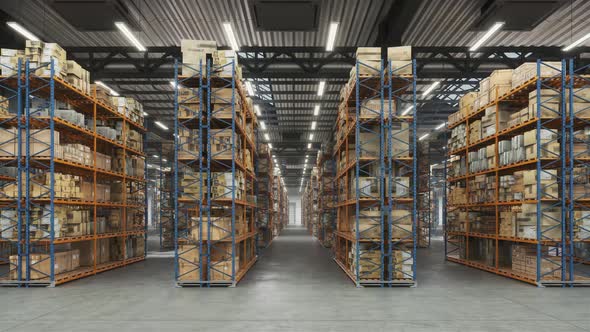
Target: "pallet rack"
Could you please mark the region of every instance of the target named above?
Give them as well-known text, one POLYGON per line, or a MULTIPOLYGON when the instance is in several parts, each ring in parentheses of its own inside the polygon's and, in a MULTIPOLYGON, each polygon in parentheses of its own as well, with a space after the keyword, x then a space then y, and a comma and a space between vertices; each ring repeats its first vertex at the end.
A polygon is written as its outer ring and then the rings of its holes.
MULTIPOLYGON (((540 286, 563 286, 572 284, 571 279, 576 275, 567 271, 568 263, 568 232, 573 232, 573 226, 568 224, 566 214, 568 203, 566 182, 569 172, 566 158, 567 138, 567 117, 565 113, 566 73, 565 60, 558 65, 537 60, 534 77, 502 94, 496 92, 496 98, 459 121, 449 125, 450 129, 464 124, 467 130, 465 146, 449 151, 449 158, 463 158, 468 166, 470 162, 470 153, 490 145, 495 163, 486 169, 473 171, 467 170, 465 174, 459 174, 449 171, 448 184, 451 190, 463 187, 468 198, 476 177, 486 176, 493 180, 489 199, 479 202, 448 202, 447 218, 451 218, 454 222, 448 220, 445 226, 446 256, 448 260, 540 286), (531 192, 520 197, 500 198, 500 178, 513 176, 520 171, 535 172, 531 192), (507 140, 518 141, 525 132, 533 133, 534 147, 526 156, 509 163, 500 162, 500 145, 507 140), (495 128, 499 128, 494 134, 474 141, 470 141, 469 124, 483 117, 486 110, 491 108, 495 111, 495 128), (529 110, 532 118, 506 128, 500 128, 499 109, 521 108, 529 106, 529 93, 536 97, 530 101, 534 111, 529 110), (510 234, 500 232, 502 225, 512 213, 520 213, 533 221, 533 235, 517 230, 510 234), (527 261, 525 268, 521 268, 520 261, 525 256, 527 261), (533 213, 524 213, 533 206, 533 213), (482 222, 483 218, 493 222, 482 222)), ((577 283, 584 283, 588 280, 578 279, 577 283)))
POLYGON ((320 206, 319 199, 319 186, 318 179, 319 181, 318 166, 313 166, 311 172, 310 180, 308 181, 306 193, 308 200, 309 223, 307 225, 309 234, 314 237, 318 238, 319 234, 319 226, 320 218, 321 214, 319 212, 320 206))
POLYGON ((257 260, 256 249, 256 206, 254 194, 256 178, 253 167, 257 153, 254 137, 256 120, 237 74, 234 60, 218 65, 208 60, 197 67, 175 64, 175 234, 175 278, 177 285, 205 287, 218 286, 235 286, 257 260))
POLYGON ((427 149, 426 144, 418 144, 418 158, 419 162, 418 169, 418 184, 417 231, 417 246, 421 248, 426 248, 430 246, 431 238, 432 219, 431 200, 431 182, 432 178, 430 170, 430 163, 428 155, 423 151, 427 149))
POLYGON ((271 244, 274 238, 273 234, 274 222, 277 216, 273 209, 275 199, 272 193, 273 184, 274 176, 273 178, 274 169, 269 148, 267 144, 261 142, 260 137, 257 142, 259 154, 258 161, 256 164, 256 174, 258 181, 258 189, 256 194, 259 213, 257 215, 257 228, 258 232, 257 239, 257 246, 260 248, 266 248, 271 244))
POLYGON ((568 196, 567 218, 568 222, 565 236, 567 240, 565 251, 566 261, 567 285, 587 285, 590 279, 590 201, 586 192, 589 187, 590 180, 589 176, 590 158, 587 134, 587 129, 590 125, 590 65, 579 65, 572 58, 566 61, 567 68, 566 95, 565 103, 568 119, 568 165, 569 173, 567 198, 568 196))
POLYGON ((169 168, 164 167, 162 152, 159 157, 160 161, 158 172, 158 227, 160 250, 171 249, 174 247, 174 216, 173 193, 173 171, 169 168))
POLYGON ((277 237, 288 223, 288 199, 286 190, 283 185, 281 178, 276 171, 273 177, 273 186, 274 206, 273 213, 275 213, 276 217, 273 222, 273 237, 277 237))
POLYGON ((24 124, 21 120, 20 141, 21 170, 19 196, 24 197, 23 208, 25 212, 19 227, 17 237, 21 245, 9 268, 16 272, 1 281, 3 285, 30 286, 53 286, 140 261, 145 259, 146 229, 145 218, 146 208, 145 199, 146 193, 145 164, 139 174, 129 174, 128 155, 144 160, 143 152, 127 145, 127 133, 132 129, 144 136, 145 128, 98 99, 94 90, 92 96, 68 83, 56 74, 54 61, 35 67, 27 60, 24 67, 24 95, 29 96, 17 107, 24 107, 24 124), (91 223, 90 230, 81 235, 63 236, 59 231, 63 221, 57 219, 56 212, 57 207, 70 207, 89 212, 91 223), (90 185, 86 193, 91 197, 65 198, 56 196, 56 182, 61 175, 74 176, 90 185), (89 164, 67 160, 58 153, 61 148, 58 141, 60 137, 69 142, 76 142, 90 146, 93 161, 89 164), (56 115, 56 102, 66 102, 87 118, 91 118, 92 128, 87 128, 70 122, 56 115), (121 127, 121 141, 115 141, 97 133, 97 122, 106 119, 117 122, 121 127), (98 200, 97 187, 101 183, 117 183, 121 191, 120 201, 98 200), (122 171, 100 168, 97 162, 97 153, 121 156, 122 171), (77 259, 79 266, 74 263, 62 273, 54 271, 62 253, 78 249, 77 259), (99 217, 112 216, 113 224, 99 224, 99 217), (50 73, 40 77, 39 72, 50 73))
POLYGON ((337 211, 337 225, 335 249, 335 261, 358 287, 367 286, 415 286, 416 222, 416 128, 415 115, 402 115, 404 110, 415 110, 415 60, 401 67, 394 68, 390 62, 381 62, 378 68, 357 60, 354 75, 341 94, 340 119, 336 127, 340 133, 334 153, 338 168, 335 180, 338 194, 337 211))
POLYGON ((318 208, 317 210, 319 215, 318 220, 318 240, 326 248, 332 247, 333 241, 333 234, 336 229, 335 221, 336 219, 335 203, 337 198, 334 182, 335 168, 335 164, 330 153, 323 153, 319 150, 318 155, 317 169, 318 167, 318 208))

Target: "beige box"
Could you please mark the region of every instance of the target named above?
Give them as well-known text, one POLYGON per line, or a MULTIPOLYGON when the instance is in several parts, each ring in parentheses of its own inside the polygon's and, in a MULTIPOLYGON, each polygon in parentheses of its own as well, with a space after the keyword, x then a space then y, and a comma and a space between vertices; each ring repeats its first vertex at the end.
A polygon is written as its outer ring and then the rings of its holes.
POLYGON ((389 61, 408 61, 412 59, 412 47, 410 46, 399 46, 397 47, 388 47, 387 50, 387 56, 389 61))

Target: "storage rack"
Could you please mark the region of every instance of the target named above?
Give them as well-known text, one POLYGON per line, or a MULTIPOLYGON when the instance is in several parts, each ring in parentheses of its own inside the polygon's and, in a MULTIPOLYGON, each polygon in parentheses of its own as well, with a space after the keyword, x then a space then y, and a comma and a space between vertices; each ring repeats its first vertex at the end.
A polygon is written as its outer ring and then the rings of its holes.
POLYGON ((22 261, 25 252, 23 226, 25 222, 23 217, 24 213, 25 193, 19 183, 22 183, 22 171, 23 167, 22 158, 22 130, 24 123, 22 100, 22 95, 25 84, 22 74, 24 70, 24 64, 20 59, 14 67, 3 64, 0 64, 2 72, 9 71, 14 74, 0 77, 0 190, 0 279, 15 279, 22 282, 26 273, 21 264, 10 264, 10 257, 16 255, 17 261, 22 261))
POLYGON ((568 162, 569 176, 567 197, 569 198, 567 216, 568 224, 566 228, 567 247, 565 251, 566 261, 567 285, 587 285, 590 277, 590 199, 586 193, 590 186, 589 169, 590 165, 589 142, 587 135, 587 129, 590 124, 590 65, 579 65, 573 58, 566 61, 567 68, 566 97, 566 107, 568 119, 568 162), (581 136, 579 131, 585 132, 581 136), (580 186, 582 190, 578 190, 580 186))
POLYGON ((274 238, 273 233, 274 221, 277 216, 274 212, 274 195, 272 195, 273 181, 273 176, 274 170, 270 152, 267 144, 261 142, 260 137, 257 142, 259 154, 256 166, 256 174, 258 181, 258 190, 256 194, 259 213, 257 215, 257 228, 258 232, 257 239, 257 244, 259 248, 266 248, 271 244, 274 238))
MULTIPOLYGON (((568 272, 568 242, 567 232, 573 231, 566 218, 568 168, 565 156, 567 124, 565 113, 566 71, 565 60, 558 66, 538 60, 534 77, 503 94, 496 93, 496 98, 459 121, 449 125, 450 129, 464 123, 467 129, 466 146, 448 152, 450 157, 463 156, 469 165, 469 152, 493 144, 495 166, 482 171, 459 174, 449 174, 448 183, 451 190, 457 187, 465 188, 466 197, 470 192, 470 180, 482 175, 494 177, 493 199, 477 203, 465 202, 461 204, 448 201, 447 219, 457 213, 464 212, 464 226, 449 222, 445 225, 446 239, 446 256, 448 260, 540 286, 553 285, 563 286, 571 284, 575 274, 568 272), (496 113, 495 128, 500 128, 498 114, 500 107, 526 107, 529 102, 529 93, 536 93, 535 105, 533 118, 507 128, 496 130, 495 134, 480 139, 475 142, 469 140, 469 124, 483 116, 486 109, 492 107, 496 113), (536 236, 502 235, 500 229, 502 214, 524 205, 535 205, 536 236), (516 171, 536 171, 534 198, 502 200, 498 197, 500 176, 513 175, 516 171), (504 165, 498 163, 500 142, 532 130, 536 133, 536 146, 532 158, 504 165), (535 252, 526 259, 533 259, 535 268, 528 272, 517 271, 512 267, 517 257, 514 249, 522 247, 535 252), (485 213, 493 217, 494 223, 491 231, 475 231, 471 228, 478 222, 477 218, 485 213), (555 136, 545 143, 541 141, 542 131, 551 131, 555 136), (559 152, 551 151, 548 146, 552 143, 559 144, 559 152), (479 251, 483 251, 487 254, 482 256, 479 251), (552 75, 542 74, 551 71, 552 75)), ((579 283, 584 283, 583 279, 577 279, 579 283)))
POLYGON ((318 167, 312 167, 310 178, 308 182, 309 187, 307 193, 309 201, 308 205, 309 211, 309 217, 308 230, 309 234, 314 237, 318 238, 319 234, 319 224, 321 213, 319 212, 320 206, 319 202, 319 198, 318 167))
POLYGON ((247 102, 243 87, 236 75, 236 63, 232 60, 220 66, 207 60, 206 64, 202 63, 196 68, 183 64, 175 63, 175 252, 175 273, 177 285, 205 287, 218 286, 235 286, 257 260, 255 239, 257 232, 255 228, 256 206, 254 199, 255 181, 254 169, 256 146, 253 137, 256 124, 255 117, 247 102), (197 187, 197 191, 186 191, 190 186, 197 187), (178 179, 182 174, 183 180, 178 179))
POLYGON ((163 167, 164 164, 162 152, 159 157, 158 180, 158 227, 160 248, 161 250, 174 248, 174 218, 173 193, 173 174, 170 168, 163 167))
MULTIPOLYGON (((145 259, 146 229, 145 219, 146 207, 145 203, 146 181, 142 175, 136 176, 121 172, 99 168, 96 161, 98 152, 111 153, 118 151, 123 157, 123 170, 127 170, 126 159, 129 154, 145 159, 143 152, 127 146, 126 135, 130 128, 145 134, 145 128, 98 99, 95 91, 90 95, 69 84, 56 74, 54 61, 35 67, 26 60, 24 94, 30 98, 24 98, 24 115, 25 121, 23 127, 26 138, 20 138, 23 161, 20 191, 24 191, 24 215, 18 237, 22 244, 15 262, 11 262, 11 270, 17 269, 16 273, 1 281, 3 285, 22 285, 53 286, 140 261, 145 259), (92 212, 91 234, 75 236, 61 236, 56 228, 57 221, 55 214, 56 206, 85 207, 92 212), (92 198, 87 199, 56 198, 55 181, 57 172, 91 180, 92 198), (57 134, 69 141, 84 143, 91 146, 93 158, 92 166, 63 159, 55 154, 58 148, 56 140, 57 134), (93 128, 89 129, 55 116, 56 101, 69 103, 77 111, 92 119, 93 128), (80 266, 63 273, 56 273, 55 268, 56 257, 62 250, 78 249, 80 266), (119 202, 97 200, 97 186, 99 182, 118 182, 124 191, 119 202), (97 133, 97 121, 103 119, 118 121, 122 125, 121 142, 115 141, 97 133), (119 226, 114 229, 99 229, 98 217, 117 209, 119 226), (110 255, 110 249, 119 250, 119 255, 110 255), (46 72, 50 75, 38 76, 38 72, 46 72), (33 107, 34 102, 42 106, 33 107), (34 192, 33 186, 40 188, 34 192)), ((142 170, 145 175, 145 164, 142 170)))
POLYGON ((318 154, 318 180, 319 184, 318 199, 318 208, 317 210, 319 214, 318 221, 318 239, 323 246, 327 248, 332 247, 333 239, 333 235, 336 229, 335 221, 336 219, 335 203, 337 199, 334 182, 335 164, 330 154, 319 151, 318 154))
POLYGON ((416 131, 415 112, 409 116, 401 115, 404 109, 415 110, 416 101, 415 90, 415 60, 397 69, 382 60, 379 68, 357 60, 354 75, 341 94, 340 119, 336 130, 344 132, 336 145, 334 156, 339 167, 335 179, 338 194, 337 211, 337 227, 335 249, 335 261, 358 287, 367 286, 415 286, 416 222, 416 131))
POLYGON ((426 150, 426 144, 419 144, 418 155, 419 164, 418 168, 419 172, 418 181, 418 192, 417 225, 417 237, 418 239, 417 246, 421 248, 426 248, 430 246, 431 236, 432 211, 431 208, 431 181, 432 179, 430 169, 430 161, 424 150, 426 150))
POLYGON ((280 176, 276 173, 273 177, 273 196, 275 197, 274 204, 274 209, 273 213, 275 213, 276 217, 273 221, 273 238, 279 235, 288 222, 288 215, 284 212, 288 205, 287 201, 288 201, 286 190, 283 186, 280 176))

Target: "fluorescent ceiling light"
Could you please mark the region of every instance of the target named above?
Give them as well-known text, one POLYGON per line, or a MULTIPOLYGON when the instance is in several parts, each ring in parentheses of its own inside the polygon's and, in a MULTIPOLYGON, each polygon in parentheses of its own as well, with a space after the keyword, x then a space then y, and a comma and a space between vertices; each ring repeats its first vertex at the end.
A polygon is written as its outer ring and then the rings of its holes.
POLYGON ((504 25, 504 22, 497 22, 468 50, 473 51, 475 51, 487 40, 504 25))
POLYGON ((440 81, 437 81, 433 83, 422 93, 422 97, 424 97, 430 94, 440 83, 440 81))
POLYGON ((312 132, 309 136, 309 139, 310 141, 313 140, 314 135, 312 132))
POLYGON ((313 114, 314 116, 318 116, 319 114, 320 109, 320 105, 318 104, 319 105, 315 105, 313 114))
POLYGON ((401 115, 404 116, 406 115, 412 110, 413 106, 414 105, 411 105, 409 106, 403 111, 401 115))
POLYGON ((443 123, 442 123, 436 127, 435 126, 435 130, 438 130, 442 128, 446 125, 446 122, 445 122, 443 123))
POLYGON ((159 121, 154 121, 155 124, 161 128, 165 130, 166 130, 170 129, 165 125, 159 121))
POLYGON ((163 158, 162 160, 163 162, 167 162, 167 159, 163 158))
POLYGON ((259 105, 254 105, 255 112, 257 116, 261 116, 260 108, 259 105))
POLYGON ((38 41, 41 40, 28 30, 22 26, 18 23, 11 21, 6 23, 8 26, 22 35, 29 40, 38 41))
POLYGON ((312 145, 312 143, 308 143, 308 144, 307 148, 310 149, 311 149, 312 145))
POLYGON ((585 35, 571 44, 562 49, 562 51, 568 51, 576 47, 582 43, 586 40, 590 38, 590 33, 589 33, 585 35))
POLYGON ((95 81, 95 85, 96 84, 108 90, 111 95, 114 96, 119 96, 119 93, 114 90, 102 82, 100 81, 95 81))
POLYGON ((158 158, 160 157, 157 155, 153 155, 153 157, 158 158))
POLYGON ((268 143, 268 146, 271 151, 273 147, 271 143, 268 143))
POLYGON ((320 81, 318 85, 318 89, 317 94, 318 96, 322 96, 324 93, 325 85, 325 81, 320 81))
POLYGON ((143 112, 143 116, 146 117, 150 115, 146 112, 143 112))
POLYGON ((124 35, 139 51, 146 51, 146 48, 140 42, 133 34, 125 24, 126 23, 120 22, 115 22, 115 25, 124 35))
POLYGON ((264 136, 267 141, 271 140, 270 139, 269 134, 267 133, 265 133, 264 136))
POLYGON ((333 51, 334 47, 335 40, 338 28, 339 23, 337 22, 331 22, 330 25, 328 34, 328 38, 326 46, 326 51, 333 51))
POLYGON ((317 125, 317 122, 315 121, 313 121, 311 125, 311 130, 315 130, 317 125))
POLYGON ((266 130, 266 125, 264 121, 260 121, 260 123, 262 130, 266 130))
POLYGON ((170 85, 174 88, 176 88, 176 84, 175 81, 170 81, 170 85))
POLYGON ((251 97, 255 95, 255 93, 253 87, 250 81, 246 81, 246 83, 245 83, 248 94, 251 97))
POLYGON ((429 136, 429 133, 425 134, 420 137, 419 138, 420 141, 424 139, 429 136))
POLYGON ((236 39, 235 35, 231 26, 231 23, 227 22, 226 22, 222 24, 227 38, 230 44, 230 45, 234 51, 238 51, 239 50, 239 46, 236 39))

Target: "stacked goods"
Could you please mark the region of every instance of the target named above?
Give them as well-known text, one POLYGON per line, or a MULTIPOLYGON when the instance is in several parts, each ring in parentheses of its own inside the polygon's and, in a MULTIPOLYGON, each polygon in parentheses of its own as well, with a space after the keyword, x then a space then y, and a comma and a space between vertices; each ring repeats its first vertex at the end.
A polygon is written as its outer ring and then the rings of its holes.
POLYGON ((512 83, 513 69, 502 69, 500 70, 494 70, 489 77, 490 81, 489 100, 494 101, 501 97, 512 89, 512 83))
POLYGON ((201 194, 201 190, 206 191, 207 189, 203 182, 206 180, 206 174, 200 175, 202 173, 194 172, 187 168, 184 171, 181 176, 181 181, 179 185, 179 193, 181 198, 190 199, 194 199, 199 200, 201 194))
POLYGON ((511 175, 506 175, 500 176, 499 183, 499 190, 498 201, 519 201, 523 199, 524 187, 522 172, 516 172, 511 175))
MULTIPOLYGON (((62 206, 56 206, 54 209, 54 231, 57 237, 69 237, 86 235, 90 235, 94 233, 94 223, 92 219, 92 213, 91 209, 78 207, 62 206)), ((35 228, 42 229, 46 232, 49 232, 51 223, 49 206, 45 206, 45 208, 31 211, 31 213, 37 214, 35 219, 38 224, 35 228)), ((106 226, 106 220, 99 218, 96 224, 97 228, 96 232, 99 234, 105 232, 106 226)))
POLYGON ((91 94, 90 76, 89 72, 83 68, 76 62, 72 60, 67 60, 67 66, 66 79, 68 83, 84 92, 84 93, 91 94))
POLYGON ((481 120, 476 120, 470 123, 469 124, 469 143, 471 144, 476 142, 482 139, 482 125, 481 120))
MULTIPOLYGON (((589 150, 590 152, 590 127, 588 125, 582 129, 574 132, 573 143, 573 158, 586 158, 590 157, 589 150)), ((0 134, 1 136, 1 131, 0 134)))
POLYGON ((499 236, 506 237, 515 237, 517 232, 517 219, 518 213, 514 210, 519 210, 515 208, 508 208, 508 210, 500 212, 499 236))
POLYGON ((207 64, 206 61, 208 55, 212 57, 217 48, 216 41, 196 40, 189 40, 183 39, 181 42, 181 49, 183 65, 182 68, 182 76, 190 76, 197 75, 201 70, 205 77, 207 64))
POLYGON ((462 148, 466 146, 466 141, 467 137, 466 130, 466 126, 465 124, 461 124, 456 127, 454 127, 451 131, 451 137, 449 141, 449 149, 452 151, 462 148))
POLYGON ((534 279, 536 276, 543 279, 561 279, 562 276, 561 271, 561 263, 557 262, 562 258, 556 257, 549 259, 542 256, 539 263, 537 255, 537 248, 531 245, 512 244, 512 272, 534 279), (537 276, 537 266, 540 262, 540 275, 537 276), (557 261, 552 263, 552 259, 557 261))
POLYGON ((513 164, 526 160, 526 152, 524 142, 524 135, 515 135, 509 140, 503 140, 498 142, 499 165, 502 166, 513 164))
POLYGON ((480 211, 470 216, 469 223, 469 231, 473 233, 490 234, 494 234, 496 230, 496 219, 494 210, 487 210, 485 211, 480 211))
POLYGON ((29 61, 31 68, 40 68, 34 73, 39 76, 51 76, 51 68, 48 66, 42 66, 42 64, 47 64, 53 60, 54 68, 54 75, 55 75, 61 78, 66 78, 68 65, 66 61, 66 52, 57 43, 45 43, 41 41, 26 40, 25 56, 29 59, 29 61))
MULTIPOLYGON (((1 96, 0 98, 0 116, 6 116, 10 114, 10 99, 6 98, 4 100, 1 96)), ((1 69, 1 64, 0 67, 1 69)))
POLYGON ((211 194, 213 199, 232 199, 232 193, 234 198, 238 200, 244 200, 246 188, 245 187, 246 182, 242 171, 238 170, 233 174, 230 172, 211 172, 211 194))
POLYGON ((224 78, 231 78, 232 74, 232 69, 236 71, 238 78, 241 78, 241 69, 238 65, 238 58, 236 52, 232 50, 217 50, 213 52, 212 62, 213 60, 213 67, 215 70, 211 75, 224 78), (233 62, 235 67, 233 69, 231 63, 233 62))
POLYGON ((378 249, 372 249, 370 244, 362 243, 355 243, 351 248, 348 254, 352 271, 355 276, 357 273, 357 261, 358 263, 358 273, 361 279, 381 279, 382 269, 383 263, 382 265, 381 251, 378 249), (361 247, 357 250, 357 246, 361 247), (357 256, 357 252, 358 250, 358 258, 357 256))
POLYGON ((525 160, 528 160, 540 158, 549 158, 554 159, 560 157, 560 144, 557 139, 558 137, 557 130, 541 129, 540 131, 532 130, 524 133, 525 160), (537 156, 537 133, 539 134, 541 146, 540 149, 540 156, 537 156))
POLYGON ((486 202, 493 201, 495 197, 495 177, 492 175, 479 175, 469 180, 469 187, 470 191, 468 197, 469 195, 469 203, 481 203, 486 202))
POLYGON ((467 170, 466 165, 466 157, 464 156, 459 156, 455 155, 450 157, 449 161, 448 174, 449 177, 457 177, 466 175, 467 170))
MULTIPOLYGON (((359 72, 357 74, 357 69, 354 65, 350 73, 350 77, 352 80, 356 80, 356 74, 361 77, 370 76, 379 76, 382 67, 381 52, 381 47, 358 47, 356 53, 356 58, 359 63, 358 68, 359 72)), ((351 80, 348 81, 351 83, 351 80)))
POLYGON ((412 50, 411 46, 400 46, 398 47, 389 47, 387 50, 387 58, 394 76, 405 75, 413 75, 412 56, 412 50))
MULTIPOLYGON (((522 238, 533 239, 537 239, 537 219, 539 216, 542 234, 541 237, 544 240, 550 240, 561 241, 561 228, 558 223, 561 217, 561 209, 557 207, 552 207, 550 204, 542 203, 541 208, 541 212, 537 211, 537 204, 522 204, 517 212, 516 225, 516 236, 522 238)), ((516 210, 519 207, 515 207, 516 210)))
POLYGON ((138 123, 143 123, 144 116, 143 108, 142 104, 133 98, 126 97, 112 96, 112 103, 116 108, 118 113, 128 118, 132 121, 138 123))
POLYGON ((458 186, 452 186, 449 191, 448 198, 448 204, 451 205, 462 205, 467 204, 467 198, 468 196, 466 192, 466 188, 458 186))
MULTIPOLYGON (((406 122, 392 122, 390 125, 391 129, 390 133, 385 132, 384 137, 385 135, 384 144, 389 146, 391 150, 388 154, 388 156, 400 158, 406 157, 410 157, 410 133, 409 124, 406 122), (391 138, 391 142, 389 142, 390 136, 391 138)), ((377 139, 377 149, 379 149, 379 142, 377 139)), ((377 156, 379 155, 377 152, 377 156)))
POLYGON ((490 78, 488 77, 480 81, 479 84, 478 98, 476 99, 475 104, 474 106, 476 110, 478 110, 485 107, 489 104, 490 100, 489 98, 490 78))
POLYGON ((574 238, 577 240, 586 240, 590 239, 590 212, 583 210, 574 210, 574 227, 573 231, 574 233, 574 238))
POLYGON ((17 144, 17 128, 0 128, 0 157, 12 157, 16 156, 18 152, 17 149, 18 145, 17 144))
POLYGON ((178 266, 179 280, 201 280, 203 276, 202 275, 200 269, 200 261, 199 246, 195 245, 179 245, 178 250, 178 266))
POLYGON ((381 239, 381 230, 382 216, 381 211, 377 210, 370 211, 364 210, 360 211, 358 215, 349 215, 349 226, 352 232, 355 233, 358 231, 359 238, 366 239, 381 239), (358 219, 358 225, 356 224, 358 219))
MULTIPOLYGON (((588 119, 590 116, 590 89, 586 88, 581 88, 583 89, 566 90, 566 110, 567 114, 573 113, 574 118, 575 117, 588 119), (572 101, 573 107, 570 103, 570 100, 572 101), (573 111, 569 110, 573 108, 573 111)), ((554 108, 550 106, 552 109, 554 108)), ((553 102, 553 100, 550 101, 553 102)))
MULTIPOLYGON (((80 266, 80 250, 71 250, 67 251, 55 252, 53 260, 53 271, 56 275, 78 269, 80 266)), ((51 274, 51 259, 49 254, 30 254, 28 257, 29 261, 28 262, 30 267, 30 280, 39 280, 48 278, 51 274)), ((17 266, 19 265, 18 256, 14 255, 10 257, 10 264, 17 266)), ((15 268, 10 271, 10 279, 17 279, 18 268, 15 268)), ((24 255, 19 263, 23 265, 22 271, 25 270, 24 265, 28 264, 24 255)))
MULTIPOLYGON (((538 117, 539 113, 537 108, 539 102, 541 106, 540 113, 540 118, 545 119, 555 118, 559 116, 560 112, 561 92, 551 89, 542 89, 538 91, 534 90, 529 93, 528 118, 533 119, 538 117)), ((574 107, 576 107, 578 103, 574 103, 574 107)), ((580 116, 584 116, 581 113, 580 116)))
POLYGON ((240 135, 236 134, 232 134, 231 128, 227 129, 210 129, 210 134, 211 140, 209 143, 211 147, 211 151, 210 151, 212 159, 232 159, 232 149, 234 153, 233 156, 235 160, 241 161, 241 139, 240 135), (236 144, 232 144, 232 135, 234 139, 236 144))
POLYGON ((132 129, 128 129, 127 134, 127 147, 138 151, 142 151, 143 147, 143 136, 138 132, 132 129))
POLYGON ((590 198, 590 185, 589 168, 585 167, 574 167, 572 171, 573 182, 573 186, 572 191, 574 199, 586 199, 590 198))
POLYGON ((178 144, 180 148, 178 150, 178 159, 194 159, 198 158, 199 154, 199 129, 188 129, 183 127, 178 130, 178 144))
POLYGON ((393 250, 392 261, 393 266, 392 266, 395 279, 411 278, 413 274, 413 257, 409 251, 401 250, 393 250))
POLYGON ((410 210, 396 209, 391 211, 391 218, 392 222, 391 233, 391 239, 405 239, 412 237, 413 224, 412 226, 412 213, 410 210))
POLYGON ((357 187, 358 182, 358 190, 360 198, 372 198, 379 197, 380 193, 380 189, 379 178, 377 177, 362 176, 357 179, 356 177, 351 177, 349 186, 350 190, 349 197, 356 197, 357 187))
POLYGON ((496 167, 495 152, 495 145, 492 144, 478 150, 469 152, 468 158, 469 160, 469 173, 475 173, 491 169, 496 167))
POLYGON ((103 104, 109 107, 113 107, 113 108, 117 107, 113 104, 113 100, 108 89, 101 85, 92 83, 90 87, 91 91, 93 91, 98 102, 103 104))
POLYGON ((196 116, 200 112, 201 108, 199 93, 199 89, 193 89, 189 88, 179 87, 178 92, 178 105, 179 103, 178 112, 179 112, 178 117, 181 118, 191 118, 196 116))
POLYGON ((21 60, 21 71, 25 71, 25 54, 24 50, 10 49, 2 48, 0 51, 0 75, 5 77, 15 75, 17 74, 17 69, 19 60, 21 60))
POLYGON ((456 210, 449 213, 448 216, 447 225, 448 231, 465 232, 466 230, 466 226, 468 221, 475 220, 479 214, 479 212, 472 212, 460 211, 456 210))
POLYGON ((512 88, 518 87, 530 80, 537 77, 538 69, 540 69, 540 77, 546 78, 549 77, 560 76, 562 66, 560 62, 543 62, 542 66, 538 67, 536 62, 531 62, 529 63, 525 63, 513 70, 512 73, 511 84, 512 88))

